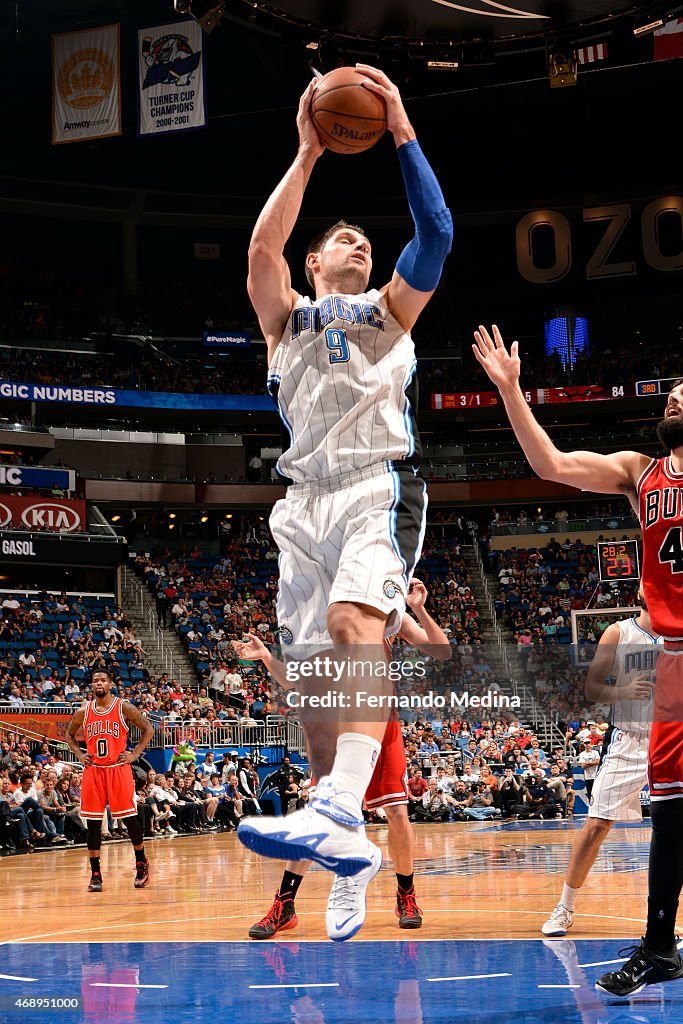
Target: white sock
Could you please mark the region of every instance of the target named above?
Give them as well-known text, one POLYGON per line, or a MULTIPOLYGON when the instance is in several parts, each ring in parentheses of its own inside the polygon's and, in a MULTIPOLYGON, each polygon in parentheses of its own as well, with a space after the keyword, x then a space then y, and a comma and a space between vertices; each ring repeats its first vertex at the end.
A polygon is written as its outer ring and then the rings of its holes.
POLYGON ((577 888, 573 888, 564 883, 561 900, 562 905, 569 911, 573 912, 575 908, 575 904, 577 896, 580 890, 577 888))
POLYGON ((373 738, 362 733, 344 733, 338 736, 335 760, 330 777, 341 789, 351 792, 361 804, 374 771, 381 748, 381 743, 373 738))

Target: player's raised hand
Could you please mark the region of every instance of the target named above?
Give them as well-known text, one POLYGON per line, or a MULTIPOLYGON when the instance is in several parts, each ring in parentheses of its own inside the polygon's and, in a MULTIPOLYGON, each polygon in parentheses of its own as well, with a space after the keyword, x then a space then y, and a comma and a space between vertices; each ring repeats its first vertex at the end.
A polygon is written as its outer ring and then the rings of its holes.
POLYGON ((258 636, 254 633, 250 632, 246 634, 246 639, 241 642, 233 641, 233 645, 239 657, 248 660, 260 660, 269 653, 267 648, 258 636))
POLYGON ((508 351, 497 326, 493 325, 491 335, 485 327, 480 325, 479 329, 474 332, 475 342, 472 347, 476 359, 485 370, 492 382, 500 389, 512 386, 518 383, 521 364, 518 352, 518 342, 514 341, 508 351))
POLYGON ((313 79, 309 84, 300 99, 296 121, 299 134, 299 151, 307 153, 317 158, 322 154, 325 148, 321 142, 312 120, 310 110, 312 98, 317 87, 317 79, 313 79))
POLYGON ((413 577, 410 581, 406 602, 408 606, 412 611, 416 611, 425 605, 428 595, 427 589, 423 582, 413 577))
POLYGON ((371 65, 356 63, 356 70, 364 75, 369 81, 363 83, 363 87, 381 97, 385 101, 387 117, 387 128, 392 134, 403 133, 407 128, 414 137, 414 133, 397 86, 391 81, 385 73, 371 65))

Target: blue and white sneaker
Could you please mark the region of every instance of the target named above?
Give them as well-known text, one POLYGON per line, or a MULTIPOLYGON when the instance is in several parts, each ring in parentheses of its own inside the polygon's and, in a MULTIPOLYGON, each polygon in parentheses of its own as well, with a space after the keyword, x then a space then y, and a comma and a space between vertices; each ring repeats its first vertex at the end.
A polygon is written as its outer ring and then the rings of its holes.
POLYGON ((357 933, 365 921, 367 906, 367 889, 369 884, 382 867, 382 852, 372 843, 367 841, 368 852, 371 859, 371 865, 352 877, 336 876, 329 895, 326 917, 326 926, 328 937, 334 941, 345 941, 357 933))
POLYGON ((364 829, 360 803, 351 793, 339 791, 329 778, 323 778, 316 786, 316 796, 309 807, 284 817, 251 817, 240 822, 237 834, 239 840, 248 848, 264 856, 284 860, 311 860, 343 877, 355 875, 372 864, 364 829))

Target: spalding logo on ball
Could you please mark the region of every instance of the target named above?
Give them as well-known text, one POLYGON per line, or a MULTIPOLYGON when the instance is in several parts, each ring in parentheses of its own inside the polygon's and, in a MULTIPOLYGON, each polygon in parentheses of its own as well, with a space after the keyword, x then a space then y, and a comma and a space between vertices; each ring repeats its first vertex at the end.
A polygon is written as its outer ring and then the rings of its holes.
POLYGON ((367 150, 379 140, 386 130, 386 107, 383 99, 363 86, 362 82, 371 80, 352 67, 341 67, 330 72, 320 79, 311 101, 311 117, 321 141, 328 149, 341 154, 353 154, 367 150))

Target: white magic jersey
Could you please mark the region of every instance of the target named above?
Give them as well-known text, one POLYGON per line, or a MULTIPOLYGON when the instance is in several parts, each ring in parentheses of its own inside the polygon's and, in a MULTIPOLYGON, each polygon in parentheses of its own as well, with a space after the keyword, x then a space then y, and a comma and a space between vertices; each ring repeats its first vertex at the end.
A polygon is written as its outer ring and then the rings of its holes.
MULTIPOLYGON (((661 636, 653 636, 637 625, 635 618, 619 621, 620 638, 615 654, 613 673, 616 678, 615 688, 631 683, 638 675, 648 674, 654 684, 656 661, 664 641, 661 636)), ((654 700, 615 701, 611 707, 611 722, 616 728, 632 734, 649 732, 653 715, 654 700)))
POLYGON ((376 289, 357 295, 330 294, 314 301, 300 295, 289 317, 288 323, 269 367, 268 389, 275 401, 287 436, 276 469, 289 482, 304 483, 338 476, 390 460, 418 463, 421 452, 416 428, 417 404, 416 360, 413 340, 389 312, 385 299, 376 289))

